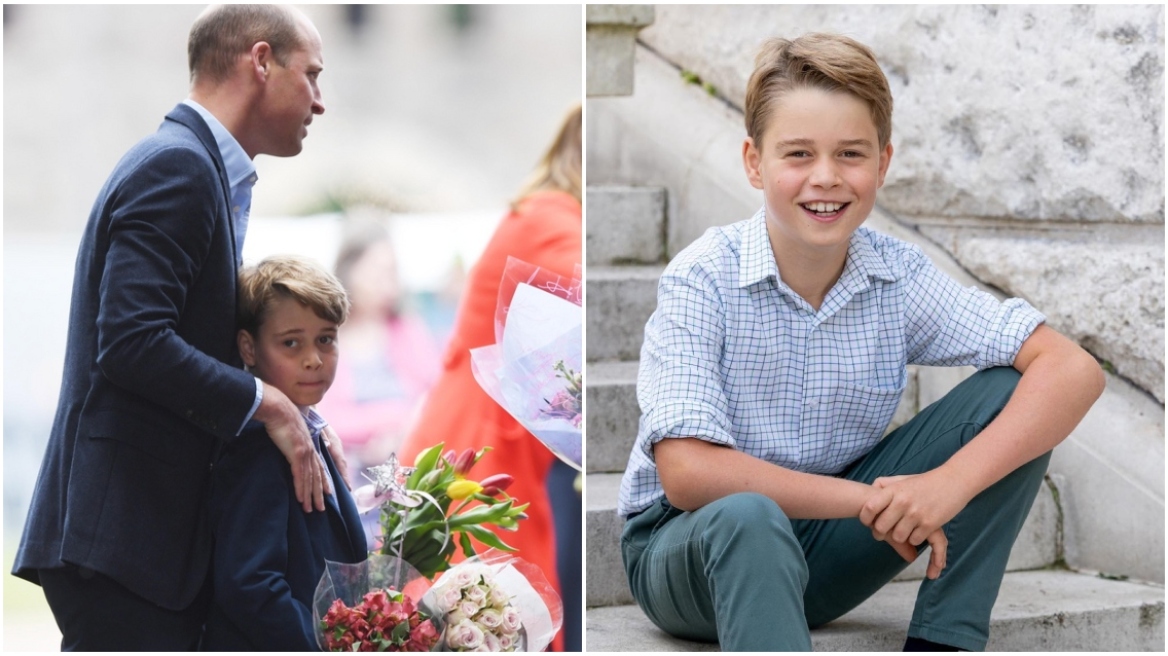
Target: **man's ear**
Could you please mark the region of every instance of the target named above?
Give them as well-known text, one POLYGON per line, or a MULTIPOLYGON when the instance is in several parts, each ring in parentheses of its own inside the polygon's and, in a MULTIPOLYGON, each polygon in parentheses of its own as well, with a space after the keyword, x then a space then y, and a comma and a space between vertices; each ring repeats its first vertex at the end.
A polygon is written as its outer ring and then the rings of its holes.
POLYGON ((748 180, 753 187, 757 189, 763 189, 762 178, 759 166, 761 158, 761 154, 755 146, 752 138, 748 137, 743 141, 743 155, 742 153, 744 167, 748 180))
POLYGON ((237 343, 241 358, 248 367, 254 367, 256 363, 254 339, 250 333, 244 329, 240 329, 237 334, 237 343))
POLYGON ((254 44, 249 53, 249 60, 251 72, 256 78, 260 82, 266 81, 269 69, 273 62, 273 58, 271 46, 266 41, 259 41, 254 44))
POLYGON ((888 169, 893 152, 893 147, 890 141, 881 152, 880 157, 878 175, 878 188, 883 186, 884 182, 885 176, 888 169))

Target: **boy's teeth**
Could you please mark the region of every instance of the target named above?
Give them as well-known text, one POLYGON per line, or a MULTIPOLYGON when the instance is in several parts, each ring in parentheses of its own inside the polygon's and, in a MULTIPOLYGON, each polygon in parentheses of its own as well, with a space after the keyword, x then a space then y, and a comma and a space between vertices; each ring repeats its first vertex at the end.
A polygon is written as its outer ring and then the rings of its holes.
POLYGON ((803 206, 814 212, 821 213, 833 213, 839 210, 844 205, 841 203, 833 203, 818 202, 814 203, 808 203, 803 206))

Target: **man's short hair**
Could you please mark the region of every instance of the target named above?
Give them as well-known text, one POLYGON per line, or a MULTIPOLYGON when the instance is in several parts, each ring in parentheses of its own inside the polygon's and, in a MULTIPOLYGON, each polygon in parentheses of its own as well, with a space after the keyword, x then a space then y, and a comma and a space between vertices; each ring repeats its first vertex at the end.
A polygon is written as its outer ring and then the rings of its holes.
POLYGON ((220 82, 229 77, 240 55, 248 52, 258 42, 266 42, 271 46, 273 56, 280 65, 286 65, 289 55, 305 46, 295 14, 290 8, 278 5, 242 5, 224 4, 205 11, 192 26, 188 42, 188 60, 191 80, 204 76, 211 81, 220 82))
POLYGON ((773 38, 764 44, 755 58, 755 68, 748 82, 745 101, 745 119, 747 134, 760 149, 762 145, 759 141, 776 104, 784 94, 794 89, 813 88, 829 91, 843 91, 859 98, 867 104, 878 134, 879 147, 882 148, 890 142, 893 101, 888 83, 872 51, 866 46, 846 36, 821 33, 810 33, 792 40, 773 38))
POLYGON ((341 325, 346 320, 350 307, 346 293, 340 282, 330 273, 311 259, 292 255, 281 255, 266 258, 256 265, 245 267, 240 271, 238 289, 237 325, 256 337, 272 303, 276 298, 291 298, 312 309, 319 318, 341 325))

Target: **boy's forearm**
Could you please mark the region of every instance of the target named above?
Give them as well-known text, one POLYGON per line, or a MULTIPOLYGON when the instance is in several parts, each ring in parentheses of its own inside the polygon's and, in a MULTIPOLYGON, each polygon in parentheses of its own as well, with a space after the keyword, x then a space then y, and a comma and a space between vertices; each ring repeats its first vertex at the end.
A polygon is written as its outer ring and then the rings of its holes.
POLYGON ((969 498, 977 495, 1019 467, 1049 451, 1062 442, 1079 423, 1102 393, 1105 383, 1101 369, 1092 357, 1076 345, 1044 326, 1039 330, 1050 330, 1043 338, 1046 346, 1032 357, 1015 363, 1023 375, 1009 401, 995 420, 943 465, 955 481, 961 481, 969 498))
POLYGON ((732 494, 744 492, 760 493, 774 500, 790 519, 826 519, 855 517, 871 493, 871 486, 835 477, 797 472, 764 461, 731 448, 714 444, 695 438, 669 438, 654 445, 654 457, 666 496, 672 505, 683 510, 691 511, 732 494))

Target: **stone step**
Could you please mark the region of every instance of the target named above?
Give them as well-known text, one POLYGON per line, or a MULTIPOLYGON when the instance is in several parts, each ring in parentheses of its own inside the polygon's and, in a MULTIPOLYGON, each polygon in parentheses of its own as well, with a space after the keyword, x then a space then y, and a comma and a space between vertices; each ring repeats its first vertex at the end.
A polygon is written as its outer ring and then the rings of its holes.
MULTIPOLYGON (((988 651, 1162 651, 1164 647, 1164 589, 1160 586, 1109 580, 1096 576, 1059 570, 1041 570, 1006 574, 992 613, 988 651)), ((918 586, 917 582, 892 582, 847 615, 811 632, 814 651, 900 651, 906 635, 918 586)), ((587 652, 718 651, 718 645, 686 641, 671 637, 651 623, 636 604, 589 609, 586 613, 586 645, 587 652)))
POLYGON ((586 247, 588 265, 649 264, 665 262, 666 193, 662 187, 601 186, 591 185, 586 188, 586 204, 588 213, 586 247))
MULTIPOLYGON (((589 607, 632 603, 620 555, 620 536, 625 521, 616 514, 617 501, 622 473, 588 474, 586 480, 587 499, 586 516, 587 553, 586 602, 589 607)), ((1030 513, 1014 545, 1007 567, 1008 571, 1030 570, 1050 566, 1059 558, 1058 548, 1061 539, 1059 509, 1052 490, 1058 485, 1049 479, 1040 489, 1030 513)), ((894 580, 916 580, 924 577, 928 559, 926 551, 894 580)))
POLYGON ((657 285, 665 265, 641 265, 637 266, 590 266, 587 271, 586 304, 587 356, 590 361, 631 361, 639 357, 646 322, 656 306, 657 285))
POLYGON ((637 434, 640 411, 636 395, 636 384, 639 362, 595 362, 586 364, 586 389, 588 450, 587 472, 619 472, 625 469, 633 443, 637 434))

